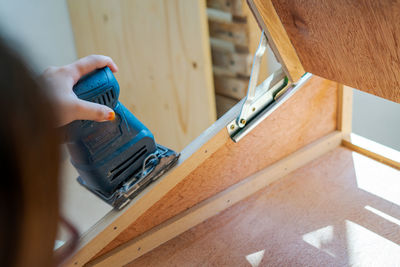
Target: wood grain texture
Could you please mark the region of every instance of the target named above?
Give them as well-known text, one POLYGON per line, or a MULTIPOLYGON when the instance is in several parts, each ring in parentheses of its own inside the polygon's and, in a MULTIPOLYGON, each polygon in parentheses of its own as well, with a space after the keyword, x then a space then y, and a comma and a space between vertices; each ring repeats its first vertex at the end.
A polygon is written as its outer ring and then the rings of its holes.
POLYGON ((244 179, 250 175, 287 156, 302 147, 335 130, 337 126, 337 84, 314 76, 289 100, 238 143, 229 140, 194 170, 182 181, 135 221, 112 242, 103 249, 100 255, 136 237, 172 217, 234 184, 244 179))
POLYGON ((290 80, 295 82, 301 78, 305 71, 295 50, 277 13, 276 12, 271 0, 247 0, 252 11, 258 23, 265 33, 268 39, 268 43, 282 67, 284 69, 290 80))
MULTIPOLYGON (((400 1, 383 0, 379 1, 373 0, 360 1, 340 0, 304 0, 300 1, 280 0, 271 0, 305 70, 323 77, 399 103, 400 99, 400 1)), ((270 14, 265 5, 271 1, 264 0, 254 0, 259 12, 265 15, 270 14)))
POLYGON ((151 130, 159 143, 179 151, 192 141, 210 125, 216 120, 216 114, 212 75, 212 71, 205 1, 191 0, 118 0, 114 1, 102 0, 69 0, 68 2, 78 56, 82 57, 90 54, 104 54, 112 57, 119 67, 119 71, 116 75, 121 89, 120 101, 151 130))
POLYGON ((400 172, 342 147, 337 149, 284 177, 271 185, 201 224, 191 229, 126 266, 312 266, 398 266, 400 262, 400 233, 399 229, 400 207, 400 196, 397 191, 400 186, 400 172))
POLYGON ((255 174, 236 184, 170 219, 149 231, 102 256, 89 264, 98 267, 121 266, 131 262, 137 258, 195 226, 229 207, 253 194, 277 180, 341 145, 342 135, 338 130, 298 150, 290 155, 255 174))

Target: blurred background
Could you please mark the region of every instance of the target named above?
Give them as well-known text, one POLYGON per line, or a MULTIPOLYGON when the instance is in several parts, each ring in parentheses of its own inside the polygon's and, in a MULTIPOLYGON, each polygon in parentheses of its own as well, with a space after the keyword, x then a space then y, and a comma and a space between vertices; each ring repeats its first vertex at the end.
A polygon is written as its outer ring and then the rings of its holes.
MULTIPOLYGON (((110 55, 120 67, 117 76, 121 88, 121 100, 154 134, 159 143, 180 151, 246 94, 253 54, 258 44, 260 31, 244 0, 129 0, 108 1, 104 0, 0 0, 0 30, 15 41, 21 52, 29 59, 37 73, 41 73, 46 67, 53 65, 59 66, 73 62, 78 58, 92 53, 110 55)), ((353 104, 353 132, 394 149, 400 150, 400 105, 359 91, 354 90, 353 104)), ((65 183, 65 197, 70 203, 66 213, 75 212, 74 217, 92 217, 87 222, 75 221, 83 231, 89 227, 108 211, 109 207, 99 201, 96 208, 83 208, 95 198, 92 194, 83 194, 79 197, 74 197, 84 190, 71 178, 76 176, 75 171, 67 166, 65 175, 69 181, 65 183), (91 214, 83 214, 89 210, 91 214), (81 209, 82 214, 76 214, 81 209)), ((261 68, 262 80, 279 67, 273 54, 269 51, 261 68)))

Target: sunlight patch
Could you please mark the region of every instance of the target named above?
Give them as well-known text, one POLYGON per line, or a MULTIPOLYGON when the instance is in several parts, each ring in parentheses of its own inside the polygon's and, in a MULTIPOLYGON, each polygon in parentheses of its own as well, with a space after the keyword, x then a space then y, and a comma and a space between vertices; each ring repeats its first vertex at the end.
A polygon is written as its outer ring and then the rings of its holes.
POLYGON ((265 251, 266 250, 262 250, 248 255, 246 257, 247 261, 251 264, 252 267, 256 267, 259 266, 263 258, 265 251))
MULTIPOLYGON (((372 231, 358 224, 348 220, 346 220, 347 243, 348 265, 367 266, 398 266, 400 257, 400 247, 399 245, 372 231)), ((398 239, 398 232, 394 232, 390 233, 383 233, 393 237, 393 239, 398 239)))
POLYGON ((335 257, 335 255, 329 249, 329 245, 333 238, 333 226, 327 226, 306 234, 302 237, 305 242, 318 249, 322 251, 323 251, 331 256, 335 257))
POLYGON ((400 196, 399 192, 400 184, 400 171, 380 163, 367 157, 362 155, 355 152, 352 152, 353 161, 357 184, 358 188, 391 202, 395 204, 400 205, 400 196))

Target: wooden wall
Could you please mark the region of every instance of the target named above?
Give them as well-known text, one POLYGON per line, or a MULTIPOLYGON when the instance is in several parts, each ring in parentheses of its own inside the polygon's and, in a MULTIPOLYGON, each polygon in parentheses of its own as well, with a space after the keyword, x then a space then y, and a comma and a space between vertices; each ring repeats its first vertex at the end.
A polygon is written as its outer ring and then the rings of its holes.
POLYGON ((104 54, 112 57, 119 67, 119 71, 116 75, 121 88, 121 102, 143 122, 154 134, 157 142, 179 151, 215 121, 216 115, 207 20, 205 1, 191 0, 69 0, 68 2, 78 56, 82 57, 91 54, 104 54))

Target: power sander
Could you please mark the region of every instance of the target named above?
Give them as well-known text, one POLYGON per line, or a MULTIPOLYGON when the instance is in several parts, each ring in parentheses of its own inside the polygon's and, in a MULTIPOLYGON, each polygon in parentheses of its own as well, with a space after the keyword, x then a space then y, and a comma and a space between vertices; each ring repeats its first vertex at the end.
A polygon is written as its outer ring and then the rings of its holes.
POLYGON ((71 162, 80 175, 77 179, 80 184, 117 209, 121 209, 125 206, 151 183, 157 179, 172 167, 177 162, 179 154, 174 151, 156 143, 153 135, 131 112, 120 103, 118 99, 120 91, 118 83, 109 67, 97 70, 81 78, 72 90, 81 99, 108 106, 114 110, 116 115, 114 120, 105 122, 98 122, 83 120, 71 122, 66 128, 67 147, 71 156, 71 162))

